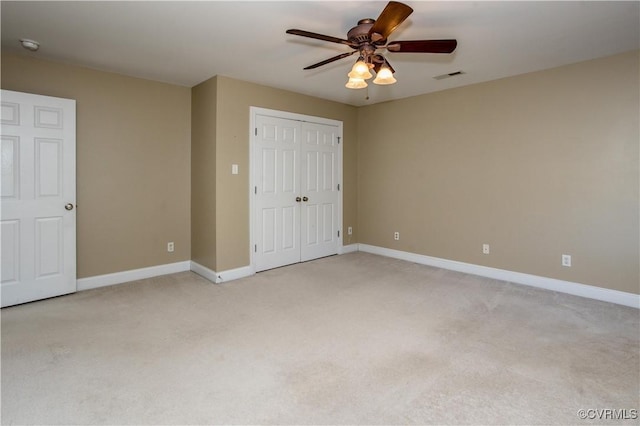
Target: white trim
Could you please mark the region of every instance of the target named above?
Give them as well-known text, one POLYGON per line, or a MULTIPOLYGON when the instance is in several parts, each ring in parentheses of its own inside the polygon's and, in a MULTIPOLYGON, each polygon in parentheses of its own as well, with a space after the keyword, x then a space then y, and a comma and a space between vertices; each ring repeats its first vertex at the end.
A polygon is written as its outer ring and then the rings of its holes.
POLYGON ((214 283, 220 283, 250 276, 255 273, 249 266, 223 271, 218 273, 193 261, 183 261, 174 263, 102 275, 79 279, 77 281, 77 291, 81 291, 129 282, 164 275, 188 271, 192 271, 214 283))
MULTIPOLYGON (((250 106, 250 111, 251 117, 255 119, 255 115, 261 115, 291 120, 299 121, 337 126, 342 126, 342 121, 338 120, 321 117, 307 115, 305 114, 295 113, 284 111, 265 108, 260 107, 250 106)), ((250 120, 252 125, 255 125, 255 120, 250 120)), ((253 134, 253 128, 256 126, 252 126, 250 130, 253 134)))
POLYGON ((338 255, 350 253, 359 251, 358 250, 358 244, 356 243, 357 244, 352 244, 344 246, 339 246, 338 249, 338 255))
POLYGON ((216 272, 204 266, 197 263, 198 262, 190 261, 190 270, 195 273, 212 282, 215 283, 217 278, 216 272))
POLYGON ((587 298, 608 302, 640 309, 640 295, 578 283, 505 270, 428 256, 364 244, 358 244, 358 250, 364 252, 375 254, 435 267, 486 277, 509 282, 570 294, 587 298))
POLYGON ((180 272, 190 271, 190 261, 183 261, 174 263, 154 266, 138 269, 119 272, 79 279, 77 281, 77 290, 80 291, 118 284, 148 278, 180 272))
POLYGON ((217 284, 242 278, 250 276, 255 274, 255 271, 249 266, 242 267, 219 272, 214 271, 191 260, 191 271, 192 271, 212 282, 217 284))
POLYGON ((221 283, 238 279, 247 277, 255 274, 255 272, 251 266, 242 267, 219 272, 216 277, 216 283, 221 283))

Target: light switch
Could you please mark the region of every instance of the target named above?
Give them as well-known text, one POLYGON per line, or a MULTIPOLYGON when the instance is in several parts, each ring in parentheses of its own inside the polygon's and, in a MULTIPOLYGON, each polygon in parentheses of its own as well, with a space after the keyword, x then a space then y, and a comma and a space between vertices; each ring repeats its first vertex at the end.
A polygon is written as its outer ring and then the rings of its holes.
POLYGON ((232 174, 237 175, 238 173, 238 165, 236 164, 232 164, 232 174))

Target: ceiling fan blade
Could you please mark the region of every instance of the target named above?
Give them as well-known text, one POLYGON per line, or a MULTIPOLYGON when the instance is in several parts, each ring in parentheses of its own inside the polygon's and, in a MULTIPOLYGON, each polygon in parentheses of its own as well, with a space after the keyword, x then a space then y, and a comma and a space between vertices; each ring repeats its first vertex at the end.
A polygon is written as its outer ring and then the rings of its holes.
POLYGON ((288 29, 286 33, 320 40, 352 46, 352 43, 347 40, 321 34, 311 32, 297 29, 288 29))
POLYGON ((396 27, 400 24, 413 12, 412 8, 400 2, 390 1, 382 12, 369 31, 369 35, 374 43, 384 40, 394 31, 396 27))
POLYGON ((359 51, 355 50, 354 51, 341 54, 312 65, 305 67, 304 70, 314 69, 316 68, 327 64, 341 59, 352 55, 359 51))
POLYGON ((423 53, 451 53, 457 48, 457 41, 454 39, 447 39, 443 40, 425 40, 403 41, 396 41, 389 43, 386 47, 389 52, 423 53))

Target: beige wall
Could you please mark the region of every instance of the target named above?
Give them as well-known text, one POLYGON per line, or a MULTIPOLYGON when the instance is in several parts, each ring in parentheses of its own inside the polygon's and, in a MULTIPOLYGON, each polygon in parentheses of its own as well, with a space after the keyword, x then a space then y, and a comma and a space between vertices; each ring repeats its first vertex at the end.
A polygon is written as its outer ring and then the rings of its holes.
POLYGON ((2 53, 1 88, 12 90, 73 99, 77 100, 77 271, 80 278, 181 261, 190 260, 190 89, 31 58, 26 56, 2 53), (175 253, 166 253, 167 241, 175 241, 175 253))
MULTIPOLYGON (((250 261, 249 208, 249 142, 250 106, 260 107, 321 117, 343 121, 343 171, 343 227, 354 226, 353 242, 356 242, 357 222, 357 108, 350 106, 299 94, 224 77, 217 76, 217 86, 216 208, 217 212, 216 226, 217 240, 216 255, 217 259, 215 271, 222 271, 249 265, 250 261), (231 175, 231 164, 239 164, 240 174, 231 175)), ((345 237, 344 244, 349 244, 349 240, 345 237)))
POLYGON ((639 56, 637 51, 612 57, 362 108, 359 112, 358 178, 360 242, 437 257, 587 284, 639 294, 639 139, 639 56), (573 265, 570 269, 560 265, 562 253, 573 255, 573 265), (482 255, 482 243, 491 244, 491 255, 482 255), (401 232, 401 241, 393 241, 393 231, 401 232))
POLYGON ((219 76, 190 89, 5 53, 2 57, 2 88, 77 99, 78 273, 79 278, 191 259, 218 272, 249 265, 249 106, 255 106, 335 119, 344 122, 344 227, 354 226, 352 239, 345 235, 344 244, 360 242, 433 256, 638 293, 640 277, 639 174, 639 55, 631 53, 412 98, 359 108, 219 76), (561 253, 573 255, 573 268, 560 267, 561 253), (481 243, 491 243, 491 255, 481 255, 481 243), (176 253, 166 253, 166 241, 176 242, 176 253), (230 175, 230 164, 240 165, 240 175, 230 175), (401 231, 401 241, 393 241, 392 232, 401 231))
POLYGON ((216 271, 216 128, 217 78, 212 78, 192 88, 192 98, 191 105, 192 117, 191 168, 191 259, 201 265, 216 271))

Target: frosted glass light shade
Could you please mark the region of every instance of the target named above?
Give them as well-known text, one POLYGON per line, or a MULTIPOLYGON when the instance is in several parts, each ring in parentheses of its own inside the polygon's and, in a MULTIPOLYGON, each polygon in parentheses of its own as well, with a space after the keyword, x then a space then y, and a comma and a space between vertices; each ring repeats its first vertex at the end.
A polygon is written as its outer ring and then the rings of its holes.
POLYGON ((358 89, 367 87, 369 85, 363 80, 365 79, 350 77, 348 82, 344 86, 350 89, 358 89))
POLYGON ((372 74, 370 73, 368 65, 363 61, 359 59, 354 65, 348 75, 351 78, 353 78, 365 80, 371 78, 372 74))
POLYGON ((397 81, 393 76, 393 74, 389 68, 385 66, 381 68, 373 82, 374 83, 380 85, 387 85, 395 83, 397 81))

